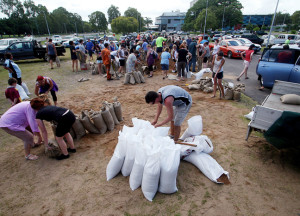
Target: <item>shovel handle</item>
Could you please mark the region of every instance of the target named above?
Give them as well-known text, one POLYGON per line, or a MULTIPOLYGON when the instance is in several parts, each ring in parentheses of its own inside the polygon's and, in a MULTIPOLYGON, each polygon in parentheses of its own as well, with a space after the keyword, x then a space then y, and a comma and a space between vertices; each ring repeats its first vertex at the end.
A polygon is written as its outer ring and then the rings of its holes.
POLYGON ((197 145, 189 143, 181 142, 176 142, 176 144, 185 145, 195 147, 197 147, 197 145))

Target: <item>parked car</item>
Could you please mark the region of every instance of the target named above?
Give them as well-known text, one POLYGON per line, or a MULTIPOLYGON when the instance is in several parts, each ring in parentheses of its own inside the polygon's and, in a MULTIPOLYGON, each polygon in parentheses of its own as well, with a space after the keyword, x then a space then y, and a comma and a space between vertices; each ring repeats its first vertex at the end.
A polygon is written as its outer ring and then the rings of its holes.
POLYGON ((287 81, 289 82, 300 83, 300 48, 296 45, 290 45, 290 49, 283 49, 281 45, 276 45, 269 49, 265 48, 261 58, 256 68, 256 72, 259 77, 261 84, 265 87, 273 87, 275 80, 287 81))
POLYGON ((228 35, 225 35, 221 37, 221 40, 225 40, 232 39, 232 36, 228 35))
MULTIPOLYGON (((275 43, 274 42, 276 38, 274 35, 270 35, 269 44, 270 45, 274 45, 275 43)), ((264 41, 262 44, 263 46, 267 46, 266 45, 268 41, 268 35, 263 35, 262 38, 264 41)))
POLYGON ((62 37, 59 35, 54 35, 52 38, 52 43, 56 45, 54 46, 62 45, 62 37))
MULTIPOLYGON (((248 47, 243 45, 243 44, 235 39, 231 39, 227 40, 222 40, 220 43, 220 50, 223 51, 224 55, 228 57, 229 58, 241 58, 241 53, 246 50, 248 50, 248 47)), ((212 43, 209 44, 210 49, 212 49, 214 46, 214 44, 212 43)))
POLYGON ((64 41, 62 45, 65 47, 69 48, 70 47, 69 42, 72 41, 73 41, 75 45, 78 45, 79 43, 79 38, 75 37, 73 37, 69 38, 69 39, 64 41))
POLYGON ((245 38, 237 38, 235 39, 239 41, 244 45, 250 47, 251 44, 254 44, 255 46, 253 50, 254 50, 254 53, 258 53, 261 49, 261 45, 253 43, 249 40, 245 38))
MULTIPOLYGON (((4 57, 5 53, 9 52, 13 54, 14 58, 14 60, 20 60, 33 59, 38 58, 46 60, 47 59, 46 48, 47 47, 43 46, 35 40, 31 41, 26 41, 28 42, 23 41, 19 41, 12 44, 4 50, 0 50, 0 63, 3 64, 4 62, 4 57)), ((58 56, 63 56, 65 52, 65 48, 63 47, 56 47, 57 52, 58 56)))
POLYGON ((24 37, 23 37, 22 41, 31 41, 36 39, 32 36, 26 36, 24 37))
POLYGON ((274 40, 274 44, 284 44, 287 39, 290 38, 290 44, 294 44, 296 40, 299 40, 300 39, 300 35, 288 34, 280 34, 282 35, 277 35, 279 36, 275 39, 274 40))
POLYGON ((217 40, 216 39, 220 40, 222 36, 222 34, 215 34, 212 38, 213 41, 217 40))
POLYGON ((258 35, 252 34, 244 34, 240 36, 242 37, 240 38, 246 38, 250 40, 250 41, 254 43, 262 45, 261 44, 265 41, 257 36, 258 35))
POLYGON ((3 50, 10 46, 12 44, 18 41, 20 41, 16 38, 11 38, 7 39, 1 39, 0 42, 0 50, 3 50))
POLYGON ((256 31, 256 34, 261 35, 267 35, 269 33, 264 32, 266 31, 261 30, 260 31, 256 31))

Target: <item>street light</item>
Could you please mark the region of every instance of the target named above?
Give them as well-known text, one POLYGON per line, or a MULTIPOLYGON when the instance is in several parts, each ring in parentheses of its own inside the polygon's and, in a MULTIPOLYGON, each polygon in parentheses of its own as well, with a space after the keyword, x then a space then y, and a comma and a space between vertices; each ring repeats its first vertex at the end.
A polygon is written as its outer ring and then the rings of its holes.
POLYGON ((272 22, 269 33, 267 42, 266 47, 268 47, 271 34, 271 33, 273 26, 276 15, 277 7, 278 9, 279 0, 278 0, 276 6, 275 11, 272 22))
POLYGON ((208 4, 208 0, 207 0, 206 5, 206 10, 205 21, 204 30, 203 37, 204 39, 206 25, 207 15, 208 4))
POLYGON ((222 25, 222 32, 223 30, 223 25, 224 21, 225 9, 225 3, 224 6, 223 14, 222 25))
POLYGON ((50 38, 50 32, 48 24, 45 13, 43 10, 45 20, 46 22, 47 27, 49 35, 50 38))

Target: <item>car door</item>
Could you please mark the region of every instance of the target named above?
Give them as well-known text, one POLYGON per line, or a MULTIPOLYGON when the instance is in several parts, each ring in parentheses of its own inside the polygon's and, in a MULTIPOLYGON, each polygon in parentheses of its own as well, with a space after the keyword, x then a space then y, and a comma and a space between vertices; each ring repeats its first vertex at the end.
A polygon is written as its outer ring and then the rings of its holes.
POLYGON ((31 42, 24 42, 23 45, 23 51, 22 58, 28 59, 29 58, 34 58, 34 54, 32 44, 31 42))
POLYGON ((225 54, 223 55, 227 55, 227 43, 225 41, 221 41, 220 48, 220 50, 225 54))
POLYGON ((23 42, 18 42, 14 43, 8 47, 7 52, 13 53, 12 54, 14 59, 17 59, 15 60, 22 58, 23 48, 23 42))
POLYGON ((290 82, 299 83, 300 83, 300 56, 298 56, 298 58, 292 70, 288 81, 290 82))

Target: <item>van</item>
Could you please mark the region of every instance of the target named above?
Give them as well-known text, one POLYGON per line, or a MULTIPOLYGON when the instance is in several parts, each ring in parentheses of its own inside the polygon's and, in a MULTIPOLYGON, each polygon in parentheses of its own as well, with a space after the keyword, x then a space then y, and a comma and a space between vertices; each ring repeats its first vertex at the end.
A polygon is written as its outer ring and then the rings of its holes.
POLYGON ((294 44, 296 42, 294 41, 300 40, 300 36, 299 35, 291 34, 281 34, 274 40, 274 44, 284 44, 287 39, 290 38, 290 44, 294 44))

